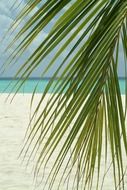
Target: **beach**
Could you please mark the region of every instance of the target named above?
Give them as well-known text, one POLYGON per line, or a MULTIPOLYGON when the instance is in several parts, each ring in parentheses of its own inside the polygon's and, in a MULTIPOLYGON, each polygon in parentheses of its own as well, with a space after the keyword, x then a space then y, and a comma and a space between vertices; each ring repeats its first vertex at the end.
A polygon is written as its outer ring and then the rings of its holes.
MULTIPOLYGON (((19 93, 17 94, 12 102, 10 102, 12 96, 6 101, 8 94, 4 93, 6 94, 0 94, 0 190, 30 190, 34 189, 34 186, 32 170, 32 166, 29 166, 27 170, 25 166, 26 165, 21 164, 21 158, 18 158, 23 142, 23 141, 30 117, 30 106, 31 94, 24 93, 19 93)), ((111 185, 113 181, 113 180, 111 176, 113 175, 109 172, 108 176, 110 175, 107 180, 107 187, 102 189, 105 189, 112 190, 112 186, 111 185)), ((36 105, 39 100, 41 96, 41 94, 36 94, 35 97, 34 106, 36 105)), ((42 186, 41 186, 36 189, 41 190, 43 185, 43 183, 42 186)), ((46 100, 48 100, 49 94, 46 95, 46 100)), ((122 97, 124 104, 124 94, 122 97)), ((63 190, 66 188, 63 185, 63 190)), ((125 181, 127 182, 127 175, 125 181)), ((125 183, 125 187, 127 188, 127 186, 125 183)))

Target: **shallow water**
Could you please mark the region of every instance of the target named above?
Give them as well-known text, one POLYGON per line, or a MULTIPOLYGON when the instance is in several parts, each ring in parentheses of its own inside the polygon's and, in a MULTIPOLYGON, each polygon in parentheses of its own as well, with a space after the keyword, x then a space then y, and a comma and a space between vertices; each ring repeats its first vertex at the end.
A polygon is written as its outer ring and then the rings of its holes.
MULTIPOLYGON (((37 93, 41 93, 44 92, 45 88, 49 81, 49 79, 45 78, 47 79, 41 79, 43 80, 37 79, 31 79, 27 80, 19 90, 19 93, 32 93, 34 90, 36 86, 36 91, 37 93)), ((15 92, 17 88, 18 87, 14 88, 15 84, 16 85, 18 80, 4 79, 0 79, 0 91, 1 93, 4 92, 8 93, 13 92, 15 92)), ((125 94, 125 80, 121 78, 122 79, 119 79, 120 88, 121 92, 121 94, 125 94)), ((52 87, 49 89, 49 93, 53 92, 54 90, 53 88, 57 81, 58 80, 54 80, 52 87)), ((22 83, 22 80, 20 80, 19 85, 22 83)))

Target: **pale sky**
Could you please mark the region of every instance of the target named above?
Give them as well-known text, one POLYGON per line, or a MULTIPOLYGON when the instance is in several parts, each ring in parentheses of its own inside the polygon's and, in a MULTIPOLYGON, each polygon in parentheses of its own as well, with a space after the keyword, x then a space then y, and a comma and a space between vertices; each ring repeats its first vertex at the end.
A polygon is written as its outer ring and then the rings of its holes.
MULTIPOLYGON (((19 10, 10 8, 15 0, 0 0, 0 41, 10 25, 13 21, 18 13, 19 10)), ((33 43, 31 47, 31 48, 28 49, 24 56, 24 61, 26 56, 27 58, 38 45, 41 41, 48 33, 51 27, 49 25, 45 30, 41 32, 41 33, 38 37, 33 43)), ((5 41, 1 44, 0 45, 0 66, 4 63, 7 58, 9 54, 9 53, 7 54, 3 53, 3 51, 7 45, 9 40, 3 40, 5 41)), ((20 63, 21 65, 23 61, 23 57, 21 61, 20 59, 18 64, 17 64, 6 72, 1 76, 0 77, 10 77, 14 76, 14 74, 19 66, 20 63)), ((123 76, 124 70, 122 64, 123 62, 122 57, 122 50, 121 48, 120 57, 121 64, 119 67, 119 75, 120 77, 123 76)), ((32 77, 38 77, 40 73, 40 69, 42 70, 45 68, 45 64, 43 63, 40 68, 38 68, 32 75, 32 77)), ((45 77, 50 77, 54 71, 54 70, 59 64, 59 60, 57 60, 57 62, 55 66, 49 71, 45 77)), ((54 53, 52 53, 49 57, 44 60, 46 64, 51 58, 54 53)), ((21 8, 22 8, 25 2, 25 0, 22 0, 22 3, 21 8)), ((56 21, 54 20, 51 22, 53 23, 56 21)), ((19 27, 23 26, 22 25, 21 23, 19 27)), ((12 38, 14 35, 13 33, 12 38)), ((63 56, 64 58, 64 53, 63 56)), ((24 21, 25 23, 25 20, 24 21)))

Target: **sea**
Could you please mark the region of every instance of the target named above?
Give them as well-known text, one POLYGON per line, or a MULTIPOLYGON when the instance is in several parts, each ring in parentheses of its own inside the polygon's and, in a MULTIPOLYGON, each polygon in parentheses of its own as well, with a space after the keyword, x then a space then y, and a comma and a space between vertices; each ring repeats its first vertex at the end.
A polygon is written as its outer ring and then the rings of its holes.
MULTIPOLYGON (((27 80, 21 87, 18 91, 18 93, 30 93, 34 92, 35 87, 36 89, 36 93, 43 93, 50 79, 48 78, 39 79, 37 78, 31 78, 27 80)), ((2 78, 1 80, 0 78, 0 93, 8 93, 15 92, 17 88, 18 87, 14 88, 14 86, 17 84, 18 80, 18 79, 13 80, 15 79, 6 78, 2 78)), ((119 82, 121 94, 125 94, 125 88, 126 90, 125 83, 125 79, 123 78, 119 78, 119 82)), ((57 81, 57 79, 55 79, 52 86, 49 91, 49 93, 52 93, 53 91, 53 87, 57 81)), ((21 84, 23 80, 20 80, 19 85, 21 84)))

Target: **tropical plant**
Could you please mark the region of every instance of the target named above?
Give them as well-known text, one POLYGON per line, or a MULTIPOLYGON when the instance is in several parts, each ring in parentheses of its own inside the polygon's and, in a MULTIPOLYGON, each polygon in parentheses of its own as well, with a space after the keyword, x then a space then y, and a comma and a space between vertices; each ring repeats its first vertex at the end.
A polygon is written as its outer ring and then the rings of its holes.
MULTIPOLYGON (((111 154, 110 170, 112 168, 114 176, 114 185, 115 189, 120 188, 124 189, 127 154, 127 142, 125 122, 127 107, 127 89, 125 96, 125 103, 123 106, 121 95, 118 76, 118 67, 121 61, 119 57, 120 51, 122 48, 125 68, 125 77, 127 71, 126 67, 127 55, 127 0, 49 0, 45 1, 39 0, 29 0, 29 2, 20 13, 11 27, 9 31, 15 31, 17 26, 25 17, 29 17, 24 25, 17 33, 7 49, 9 49, 19 42, 15 49, 10 56, 8 60, 8 64, 14 64, 24 53, 38 35, 44 30, 47 25, 51 27, 50 31, 30 56, 19 69, 15 77, 20 76, 20 80, 15 84, 16 93, 19 89, 37 67, 47 64, 46 69, 39 75, 42 77, 59 61, 59 65, 53 74, 31 118, 30 124, 35 120, 26 138, 25 144, 21 152, 24 156, 29 155, 28 161, 34 156, 36 159, 35 177, 38 177, 40 172, 48 165, 53 155, 56 155, 50 172, 46 181, 49 185, 48 189, 52 189, 55 181, 59 180, 58 187, 61 189, 60 185, 64 182, 64 189, 94 189, 95 185, 98 189, 103 189, 103 184, 109 164, 109 155, 111 154), (50 95, 48 102, 45 105, 45 99, 46 95, 53 86, 53 91, 50 95), (55 54, 48 64, 44 59, 53 52, 55 54), (73 179, 73 184, 68 185, 73 179), (32 11, 38 6, 35 12, 32 11), (60 151, 56 151, 58 146, 60 151), (102 163, 106 166, 103 168, 102 163), (56 82, 53 81, 57 78, 56 82)), ((36 87, 31 100, 31 107, 36 93, 36 87)))

